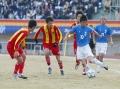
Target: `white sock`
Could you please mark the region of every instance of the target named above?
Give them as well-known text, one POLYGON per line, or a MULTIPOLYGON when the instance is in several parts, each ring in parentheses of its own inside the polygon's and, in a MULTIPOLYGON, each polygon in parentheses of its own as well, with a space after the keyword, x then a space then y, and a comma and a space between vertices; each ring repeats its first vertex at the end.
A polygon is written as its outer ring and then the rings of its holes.
POLYGON ((101 67, 105 67, 104 66, 103 62, 101 62, 97 59, 95 58, 91 60, 92 62, 101 67))

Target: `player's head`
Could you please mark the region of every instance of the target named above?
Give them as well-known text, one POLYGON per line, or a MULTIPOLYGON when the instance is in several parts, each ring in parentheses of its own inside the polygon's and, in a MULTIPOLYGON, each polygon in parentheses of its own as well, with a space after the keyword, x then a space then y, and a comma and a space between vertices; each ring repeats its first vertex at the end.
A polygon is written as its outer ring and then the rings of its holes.
POLYGON ((37 22, 34 20, 29 20, 28 25, 29 30, 32 31, 34 30, 37 25, 37 22))
POLYGON ((77 11, 76 14, 76 18, 79 23, 79 19, 83 16, 81 15, 84 15, 82 11, 77 11))
POLYGON ((50 26, 52 25, 54 20, 53 19, 52 17, 48 16, 45 21, 46 21, 47 25, 50 26))
POLYGON ((82 15, 82 17, 80 19, 81 26, 86 26, 87 24, 87 20, 88 20, 86 15, 82 15))
POLYGON ((100 22, 101 20, 101 24, 106 24, 106 19, 107 21, 106 17, 102 16, 104 17, 101 17, 100 22))

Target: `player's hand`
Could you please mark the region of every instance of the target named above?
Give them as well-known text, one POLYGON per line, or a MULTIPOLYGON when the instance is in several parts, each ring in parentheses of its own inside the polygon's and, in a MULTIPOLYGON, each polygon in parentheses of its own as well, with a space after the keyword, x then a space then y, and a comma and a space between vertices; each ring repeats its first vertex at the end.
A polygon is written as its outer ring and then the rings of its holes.
POLYGON ((58 47, 58 42, 55 42, 53 45, 53 47, 58 47))
POLYGON ((108 44, 111 46, 113 46, 113 41, 110 41, 108 44))

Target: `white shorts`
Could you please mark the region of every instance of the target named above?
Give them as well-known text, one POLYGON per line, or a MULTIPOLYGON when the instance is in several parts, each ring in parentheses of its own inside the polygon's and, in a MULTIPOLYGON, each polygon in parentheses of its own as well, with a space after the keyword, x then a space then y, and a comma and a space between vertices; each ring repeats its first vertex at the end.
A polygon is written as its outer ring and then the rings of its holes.
POLYGON ((107 48, 107 43, 96 43, 96 48, 95 46, 96 51, 96 55, 97 57, 100 53, 105 54, 106 54, 107 48))
POLYGON ((89 44, 85 46, 79 47, 78 45, 77 48, 77 52, 76 56, 77 54, 77 59, 79 60, 83 60, 90 56, 94 57, 93 56, 93 54, 89 46, 89 44))

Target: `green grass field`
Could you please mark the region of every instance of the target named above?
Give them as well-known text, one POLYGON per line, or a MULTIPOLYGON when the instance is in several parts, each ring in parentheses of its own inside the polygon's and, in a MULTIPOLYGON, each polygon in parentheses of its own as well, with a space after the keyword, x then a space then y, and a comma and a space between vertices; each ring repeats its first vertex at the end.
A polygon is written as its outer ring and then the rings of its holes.
MULTIPOLYGON (((11 60, 9 56, 7 55, 0 55, 0 89, 119 89, 120 87, 120 60, 109 60, 105 59, 105 64, 106 62, 109 66, 109 70, 107 71, 103 69, 102 70, 99 74, 96 75, 96 78, 90 79, 86 76, 83 76, 82 73, 82 67, 80 66, 78 70, 75 70, 74 68, 75 62, 75 58, 73 57, 61 57, 62 61, 63 59, 65 75, 63 76, 61 76, 59 70, 55 57, 51 56, 52 66, 53 72, 52 70, 52 75, 48 75, 47 72, 47 66, 45 61, 44 56, 27 56, 27 59, 25 69, 25 76, 26 74, 29 78, 26 80, 19 79, 15 80, 12 76, 12 73, 14 65, 16 61, 15 60, 11 60)), ((95 65, 91 65, 94 67, 95 67, 95 65)))

